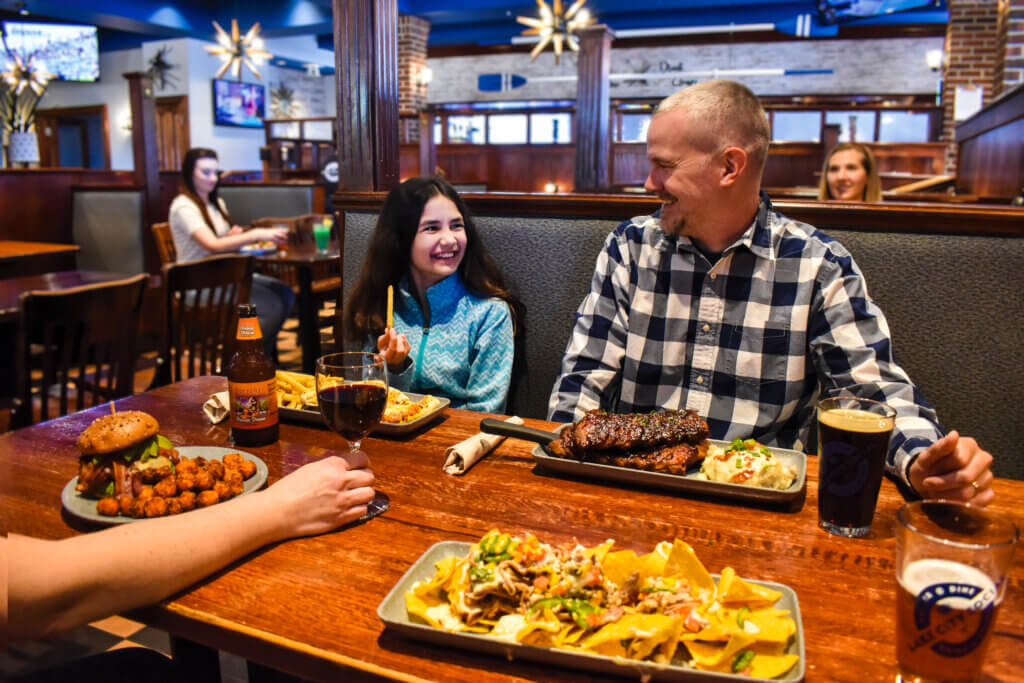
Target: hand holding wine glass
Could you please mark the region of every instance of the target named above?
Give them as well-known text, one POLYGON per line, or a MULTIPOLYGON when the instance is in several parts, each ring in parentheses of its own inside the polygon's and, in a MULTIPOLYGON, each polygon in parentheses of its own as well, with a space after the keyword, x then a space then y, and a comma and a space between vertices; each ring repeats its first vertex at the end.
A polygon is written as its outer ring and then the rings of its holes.
MULTIPOLYGON (((316 361, 316 382, 318 401, 321 413, 328 426, 347 440, 351 452, 360 451, 361 442, 380 422, 387 402, 388 384, 386 364, 383 358, 376 354, 360 352, 344 352, 323 356, 316 361)), ((386 494, 377 492, 374 500, 370 502, 365 520, 377 515, 389 508, 386 494)))

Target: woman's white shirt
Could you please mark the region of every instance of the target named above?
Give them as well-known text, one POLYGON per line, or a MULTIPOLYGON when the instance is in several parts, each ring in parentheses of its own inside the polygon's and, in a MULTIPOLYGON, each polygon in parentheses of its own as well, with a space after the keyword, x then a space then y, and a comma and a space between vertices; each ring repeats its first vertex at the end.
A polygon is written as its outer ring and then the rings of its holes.
MULTIPOLYGON (((169 222, 177 254, 177 262, 190 262, 214 255, 191 236, 198 230, 210 230, 198 206, 186 195, 180 194, 172 201, 169 211, 169 222)), ((207 203, 207 210, 213 223, 216 235, 220 237, 227 235, 231 228, 229 224, 211 203, 207 203)), ((226 210, 224 202, 220 199, 220 206, 226 210)))

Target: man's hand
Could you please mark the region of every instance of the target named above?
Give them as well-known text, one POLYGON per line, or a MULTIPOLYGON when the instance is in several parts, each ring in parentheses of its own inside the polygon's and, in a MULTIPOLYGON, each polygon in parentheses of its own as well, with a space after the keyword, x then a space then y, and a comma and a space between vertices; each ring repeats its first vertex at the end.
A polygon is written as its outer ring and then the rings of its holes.
POLYGON ((995 477, 990 470, 993 459, 990 453, 981 449, 973 438, 960 436, 957 431, 952 431, 920 453, 909 469, 909 478, 914 489, 925 499, 945 498, 950 500, 967 502, 983 508, 994 499, 994 492, 991 487, 995 477))

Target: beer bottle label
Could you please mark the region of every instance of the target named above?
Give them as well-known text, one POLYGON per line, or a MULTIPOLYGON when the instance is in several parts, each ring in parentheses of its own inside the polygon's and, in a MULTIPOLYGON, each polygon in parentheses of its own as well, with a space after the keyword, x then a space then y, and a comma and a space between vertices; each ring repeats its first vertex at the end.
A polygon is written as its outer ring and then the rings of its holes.
POLYGON ((272 377, 268 380, 255 382, 229 382, 231 429, 260 429, 272 426, 278 422, 278 411, 276 391, 276 378, 272 377))
POLYGON ((257 317, 239 318, 236 337, 237 340, 251 340, 262 339, 263 335, 257 317))

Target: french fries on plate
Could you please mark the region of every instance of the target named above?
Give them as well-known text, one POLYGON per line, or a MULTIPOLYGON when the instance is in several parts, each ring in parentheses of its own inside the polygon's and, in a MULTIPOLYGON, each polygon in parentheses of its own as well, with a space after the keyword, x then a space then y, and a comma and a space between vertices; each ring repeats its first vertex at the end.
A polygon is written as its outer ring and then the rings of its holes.
MULTIPOLYGON (((278 370, 276 375, 277 383, 277 398, 279 407, 300 410, 318 407, 316 385, 314 376, 290 371, 278 370)), ((397 389, 389 388, 387 403, 382 421, 394 424, 406 424, 435 409, 440 402, 437 398, 427 395, 418 401, 413 401, 405 394, 397 389)))

